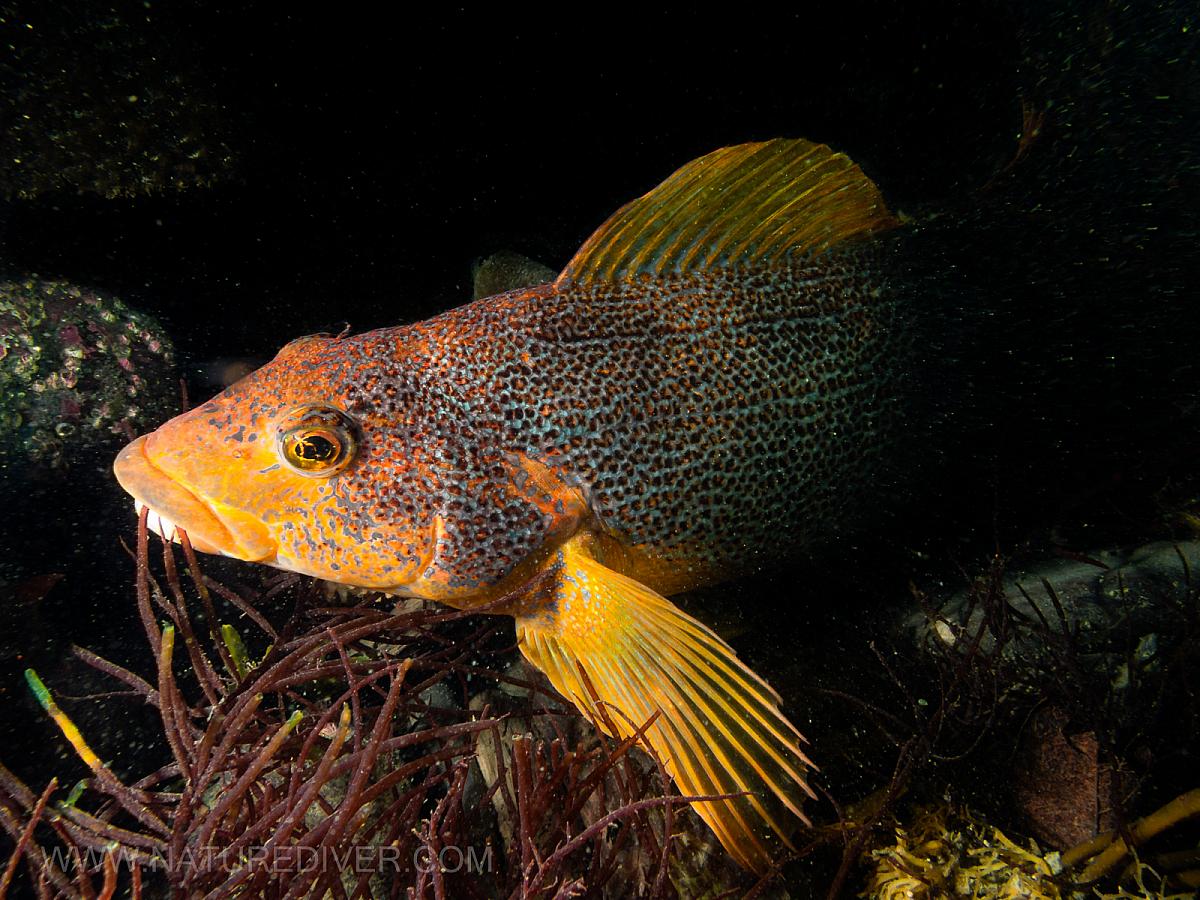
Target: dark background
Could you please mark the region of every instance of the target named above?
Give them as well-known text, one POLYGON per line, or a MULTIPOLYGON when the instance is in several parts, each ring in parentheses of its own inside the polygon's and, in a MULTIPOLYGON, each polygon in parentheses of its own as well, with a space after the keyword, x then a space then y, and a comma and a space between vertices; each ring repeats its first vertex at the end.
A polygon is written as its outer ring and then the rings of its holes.
MULTIPOLYGON (((933 310, 973 306, 977 314, 953 316, 955 341, 930 341, 928 393, 939 394, 942 374, 962 371, 998 404, 964 417, 963 438, 919 429, 929 487, 901 504, 920 529, 900 528, 881 493, 879 521, 857 541, 802 569, 746 582, 730 592, 747 640, 737 646, 772 679, 797 656, 865 653, 912 578, 950 581, 997 549, 1064 544, 1076 549, 1162 537, 1162 492, 1193 503, 1195 373, 1185 363, 1193 355, 1198 72, 1190 4, 856 3, 795 4, 792 11, 707 14, 579 5, 535 18, 500 9, 413 13, 361 4, 293 12, 280 3, 0 3, 3 109, 0 128, 0 270, 58 278, 111 292, 160 319, 174 342, 194 401, 206 390, 198 367, 218 357, 268 358, 292 337, 317 331, 359 330, 417 320, 469 299, 472 261, 499 250, 515 250, 557 268, 608 214, 689 160, 726 144, 802 135, 848 152, 878 184, 893 207, 915 219, 911 283, 941 294, 933 310), (1040 361, 1024 375, 1038 390, 996 387, 989 379, 1015 347, 1054 346, 1038 359, 1074 360, 1048 381, 1040 361), (1137 365, 1114 371, 1109 347, 1132 348, 1137 365), (1042 112, 1046 123, 1028 154, 1029 113, 1042 112), (1011 309, 993 337, 977 315, 1011 309), (96 190, 87 162, 120 190, 96 190), (90 141, 71 147, 83 109, 90 141), (988 459, 1022 460, 998 477, 988 459), (182 188, 156 179, 164 169, 181 176, 182 188), (147 170, 142 188, 120 179, 147 170)), ((31 509, 22 483, 0 482, 7 513, 2 551, 19 558, 27 573, 62 572, 23 655, 0 671, 0 758, 36 786, 78 764, 24 690, 20 669, 33 663, 52 686, 72 685, 65 653, 76 641, 143 672, 147 663, 120 538, 132 540, 134 516, 108 471, 115 445, 48 479, 31 509)), ((157 766, 153 721, 136 710, 114 721, 101 705, 82 702, 70 712, 121 773, 157 766)), ((840 774, 823 725, 799 716, 800 729, 824 741, 833 790, 840 774)), ((211 563, 218 577, 249 578, 244 566, 211 563)))
MULTIPOLYGON (((9 264, 109 289, 162 317, 179 346, 195 357, 269 353, 297 334, 351 323, 356 330, 419 318, 469 297, 470 262, 497 249, 517 249, 557 267, 610 212, 690 159, 726 144, 783 135, 826 141, 849 153, 885 186, 893 201, 926 200, 982 184, 1003 161, 1020 126, 1014 16, 958 5, 831 4, 821 10, 733 19, 654 11, 592 13, 584 20, 519 18, 495 10, 395 17, 365 4, 336 13, 291 13, 272 3, 232 7, 184 2, 129 6, 113 30, 75 32, 88 4, 65 4, 72 12, 25 3, 36 28, 18 37, 35 45, 38 61, 78 67, 78 78, 112 92, 138 94, 140 77, 180 72, 191 89, 178 102, 202 105, 234 159, 211 189, 116 200, 65 191, 9 206, 2 235, 9 264), (130 66, 129 49, 156 59, 130 66), (93 75, 107 66, 127 73, 110 79, 93 75)), ((104 3, 91 15, 115 18, 104 3)))

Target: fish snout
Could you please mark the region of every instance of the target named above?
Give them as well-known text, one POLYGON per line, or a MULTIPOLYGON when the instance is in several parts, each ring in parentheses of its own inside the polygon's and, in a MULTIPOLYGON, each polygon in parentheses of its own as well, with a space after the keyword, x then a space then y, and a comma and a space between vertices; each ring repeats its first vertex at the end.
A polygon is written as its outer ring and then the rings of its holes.
POLYGON ((275 556, 277 547, 266 526, 252 517, 234 510, 217 509, 216 504, 206 501, 155 464, 148 447, 149 434, 137 438, 120 451, 114 462, 113 470, 118 482, 134 499, 136 512, 148 508, 148 527, 166 540, 178 542, 178 530, 185 530, 193 547, 202 552, 261 562, 268 561, 275 556))

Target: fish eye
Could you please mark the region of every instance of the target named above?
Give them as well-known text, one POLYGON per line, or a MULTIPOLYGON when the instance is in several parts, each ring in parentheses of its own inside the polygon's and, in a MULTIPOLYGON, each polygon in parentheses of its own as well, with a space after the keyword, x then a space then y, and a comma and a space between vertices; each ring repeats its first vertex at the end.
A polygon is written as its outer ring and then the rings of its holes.
POLYGON ((339 464, 345 454, 343 443, 340 436, 333 432, 308 429, 299 429, 285 435, 283 442, 283 451, 286 459, 295 467, 306 472, 323 473, 339 464))
POLYGON ((284 416, 276 428, 278 454, 283 462, 300 474, 315 477, 329 477, 343 470, 354 458, 358 444, 354 422, 341 411, 331 407, 305 406, 293 410, 284 416))

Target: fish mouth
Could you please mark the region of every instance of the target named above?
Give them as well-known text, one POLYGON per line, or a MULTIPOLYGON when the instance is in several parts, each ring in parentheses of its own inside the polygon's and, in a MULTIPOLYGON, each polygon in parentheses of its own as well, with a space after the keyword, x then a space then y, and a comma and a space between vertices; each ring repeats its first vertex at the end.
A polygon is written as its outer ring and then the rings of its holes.
POLYGON ((194 549, 206 553, 223 555, 253 562, 264 562, 274 558, 278 547, 264 524, 236 510, 217 509, 181 484, 156 465, 147 452, 148 435, 142 435, 121 450, 114 463, 114 473, 119 483, 134 498, 137 514, 147 509, 147 526, 165 540, 180 543, 179 531, 185 531, 194 549))

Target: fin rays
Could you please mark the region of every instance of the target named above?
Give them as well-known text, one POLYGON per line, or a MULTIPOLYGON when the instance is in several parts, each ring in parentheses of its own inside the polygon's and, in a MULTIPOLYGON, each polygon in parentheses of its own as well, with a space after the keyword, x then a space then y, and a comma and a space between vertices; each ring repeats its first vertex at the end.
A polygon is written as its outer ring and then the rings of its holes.
MULTIPOLYGON (((721 658, 724 653, 733 656, 733 650, 713 634, 709 632, 710 647, 702 648, 688 642, 686 638, 670 651, 686 658, 693 668, 704 674, 709 683, 722 688, 730 695, 736 697, 740 695, 751 707, 756 719, 780 741, 809 765, 800 748, 789 743, 788 733, 799 741, 804 740, 795 726, 779 714, 774 703, 763 698, 721 658), (715 664, 718 672, 709 667, 710 662, 715 664), (776 725, 785 726, 781 731, 776 725)), ((743 665, 742 670, 754 674, 743 665)))
MULTIPOLYGON (((728 761, 718 757, 714 759, 702 749, 710 747, 711 735, 700 726, 686 701, 677 691, 667 689, 664 679, 670 679, 669 671, 647 672, 639 667, 640 686, 655 686, 667 702, 647 703, 644 698, 631 695, 630 679, 618 676, 606 658, 594 663, 607 672, 605 683, 613 685, 620 696, 617 707, 636 727, 647 721, 657 708, 664 711, 648 734, 668 769, 684 794, 707 795, 736 793, 748 790, 741 780, 730 776, 728 761), (659 729, 666 742, 654 741, 654 729, 659 729), (713 763, 726 766, 725 780, 713 763)), ((738 846, 737 839, 744 834, 753 837, 756 854, 767 854, 767 848, 758 841, 743 814, 738 800, 725 801, 706 801, 704 805, 720 803, 728 807, 725 815, 709 818, 699 803, 696 809, 714 829, 725 846, 738 846)), ((755 796, 743 797, 775 830, 777 826, 767 815, 755 796)), ((625 737, 626 728, 632 734, 631 723, 609 713, 625 737)), ((739 847, 739 857, 747 856, 739 847)))
MULTIPOLYGON (((742 671, 752 676, 757 685, 765 690, 766 694, 756 689, 755 684, 748 681, 734 668, 724 663, 720 653, 732 653, 731 649, 718 637, 695 620, 676 610, 667 611, 647 610, 648 615, 652 617, 661 625, 667 627, 679 627, 681 622, 686 646, 697 654, 708 657, 745 695, 754 699, 763 706, 769 707, 782 701, 779 695, 756 674, 744 666, 740 667, 742 671)), ((799 738, 799 732, 788 722, 788 726, 799 738)))
MULTIPOLYGON (((783 793, 785 789, 767 771, 751 750, 737 738, 736 733, 721 726, 722 719, 701 699, 703 695, 698 689, 700 685, 679 685, 678 680, 691 680, 686 670, 681 668, 663 668, 662 675, 671 682, 670 700, 674 701, 686 720, 693 726, 692 733, 700 747, 705 745, 733 782, 735 790, 720 790, 716 793, 749 792, 746 800, 782 839, 790 847, 785 828, 765 809, 746 779, 739 777, 739 756, 743 763, 748 764, 761 780, 784 804, 797 817, 806 819, 798 807, 783 793), (706 714, 710 722, 719 724, 706 730, 697 718, 697 713, 706 714), (716 736, 718 740, 706 745, 704 740, 716 736)), ((727 718, 735 714, 726 707, 727 718)))
MULTIPOLYGON (((705 679, 706 684, 694 674, 702 670, 697 666, 680 665, 675 667, 688 681, 698 706, 706 712, 712 722, 737 717, 737 712, 724 697, 729 695, 728 686, 711 679, 705 679), (720 709, 720 714, 704 700, 708 695, 720 709), (711 693, 706 688, 716 688, 711 693)), ((763 728, 759 731, 759 746, 790 780, 803 784, 804 776, 788 763, 780 751, 789 752, 804 762, 809 763, 799 748, 789 743, 773 728, 771 723, 756 715, 763 728), (778 749, 763 739, 763 732, 783 746, 778 749)), ((789 807, 797 817, 807 820, 802 811, 783 794, 783 788, 764 770, 751 750, 739 742, 735 734, 730 732, 722 732, 740 752, 745 760, 754 766, 759 775, 789 807)))
POLYGON ((843 241, 884 231, 900 223, 888 210, 877 188, 848 157, 809 141, 778 139, 723 148, 686 164, 650 192, 618 209, 583 245, 560 274, 558 282, 601 282, 642 275, 680 274, 724 266, 780 264, 789 254, 817 253, 843 241))
POLYGON ((740 795, 721 801, 696 801, 694 807, 738 862, 757 871, 765 870, 799 821, 807 822, 800 805, 812 793, 805 780, 805 767, 811 765, 800 749, 803 738, 778 709, 778 696, 709 629, 642 585, 608 569, 570 543, 560 551, 555 599, 551 612, 518 616, 518 633, 523 653, 549 677, 554 686, 602 725, 607 719, 625 739, 658 711, 659 715, 645 735, 685 795, 740 795), (592 698, 580 670, 608 710, 603 716, 592 698))

